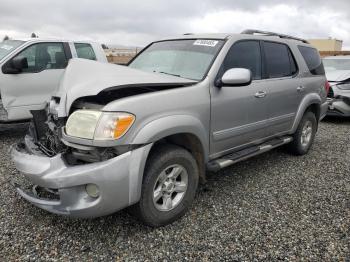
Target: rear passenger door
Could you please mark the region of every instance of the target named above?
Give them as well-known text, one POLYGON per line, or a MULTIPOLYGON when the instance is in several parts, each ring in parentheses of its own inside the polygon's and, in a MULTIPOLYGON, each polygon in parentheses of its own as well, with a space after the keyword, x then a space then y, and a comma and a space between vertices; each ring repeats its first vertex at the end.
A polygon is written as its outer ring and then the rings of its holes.
POLYGON ((267 132, 269 136, 275 135, 283 132, 288 131, 292 128, 293 122, 301 97, 301 93, 299 92, 300 80, 297 76, 298 68, 293 55, 288 45, 281 43, 265 41, 262 41, 264 58, 264 76, 268 91, 266 95, 268 116, 267 127, 267 132))

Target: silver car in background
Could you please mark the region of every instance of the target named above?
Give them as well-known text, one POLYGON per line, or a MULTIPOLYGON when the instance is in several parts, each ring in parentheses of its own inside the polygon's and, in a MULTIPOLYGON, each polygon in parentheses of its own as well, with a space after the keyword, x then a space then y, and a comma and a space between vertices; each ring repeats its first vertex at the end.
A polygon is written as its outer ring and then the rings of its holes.
POLYGON ((350 115, 350 56, 334 56, 330 57, 323 58, 323 62, 325 69, 327 78, 329 82, 330 86, 328 95, 329 109, 326 115, 349 117, 350 115))

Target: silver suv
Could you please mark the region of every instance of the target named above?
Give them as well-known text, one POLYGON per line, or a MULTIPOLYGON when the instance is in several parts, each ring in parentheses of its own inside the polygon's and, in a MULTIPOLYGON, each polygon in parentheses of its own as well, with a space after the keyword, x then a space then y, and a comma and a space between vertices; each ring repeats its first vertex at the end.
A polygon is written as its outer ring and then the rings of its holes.
POLYGON ((22 142, 11 149, 12 158, 17 168, 34 186, 30 191, 20 185, 16 185, 19 194, 34 205, 53 213, 79 217, 96 217, 106 215, 128 207, 146 224, 152 226, 161 226, 172 222, 185 214, 194 199, 199 180, 205 181, 206 170, 216 171, 240 161, 286 144, 291 152, 298 155, 306 154, 312 145, 319 122, 327 112, 326 93, 327 83, 322 62, 317 51, 304 40, 281 34, 251 30, 239 34, 224 34, 188 35, 154 42, 149 45, 127 66, 119 66, 78 59, 71 60, 62 80, 58 93, 54 96, 45 110, 32 111, 33 121, 29 133, 22 142))

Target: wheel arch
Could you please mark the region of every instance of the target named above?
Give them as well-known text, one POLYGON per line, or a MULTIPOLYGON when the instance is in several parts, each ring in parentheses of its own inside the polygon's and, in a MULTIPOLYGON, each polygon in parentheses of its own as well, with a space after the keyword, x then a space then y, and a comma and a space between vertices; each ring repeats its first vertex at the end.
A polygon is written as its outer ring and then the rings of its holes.
POLYGON ((204 125, 196 118, 191 116, 176 115, 178 116, 170 116, 158 119, 151 122, 146 125, 134 136, 132 144, 139 145, 147 145, 147 150, 143 151, 143 155, 138 155, 137 159, 142 158, 142 164, 138 170, 138 173, 131 179, 130 184, 132 184, 133 192, 137 191, 131 198, 131 203, 136 203, 139 199, 141 194, 141 190, 145 167, 150 154, 156 150, 157 146, 163 143, 170 143, 184 148, 190 152, 194 157, 198 165, 200 180, 205 182, 205 165, 208 160, 209 148, 209 138, 205 131, 204 125))
POLYGON ((202 182, 206 181, 205 180, 205 174, 206 168, 205 161, 205 155, 202 143, 201 142, 198 137, 191 133, 178 133, 176 134, 170 135, 163 138, 154 143, 149 154, 153 153, 152 152, 157 150, 157 146, 158 146, 164 143, 169 144, 173 144, 175 145, 183 148, 190 152, 195 159, 197 163, 199 172, 199 176, 202 182))
POLYGON ((185 147, 191 146, 197 148, 201 148, 201 152, 203 153, 203 157, 204 161, 208 161, 209 149, 209 135, 207 131, 209 127, 205 127, 205 125, 197 118, 193 116, 187 115, 174 115, 160 118, 151 122, 147 124, 136 134, 132 140, 132 144, 139 144, 158 143, 156 142, 167 140, 179 145, 185 147), (187 146, 185 142, 186 141, 190 144, 187 146))
POLYGON ((319 121, 321 112, 321 98, 316 94, 310 94, 306 96, 305 96, 300 105, 297 111, 292 128, 292 132, 290 133, 295 133, 301 120, 305 113, 305 112, 310 111, 314 113, 316 117, 317 121, 319 121))

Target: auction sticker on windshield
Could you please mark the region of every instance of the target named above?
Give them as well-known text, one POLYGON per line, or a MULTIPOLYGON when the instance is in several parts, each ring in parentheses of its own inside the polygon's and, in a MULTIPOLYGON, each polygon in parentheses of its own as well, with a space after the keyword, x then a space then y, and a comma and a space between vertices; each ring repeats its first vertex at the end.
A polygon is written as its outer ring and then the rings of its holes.
POLYGON ((202 40, 197 40, 192 44, 194 45, 207 46, 211 47, 215 47, 217 45, 218 41, 214 40, 204 40, 200 39, 202 40))
POLYGON ((8 51, 12 49, 13 47, 14 46, 6 45, 0 45, 0 48, 3 49, 7 50, 8 51))

